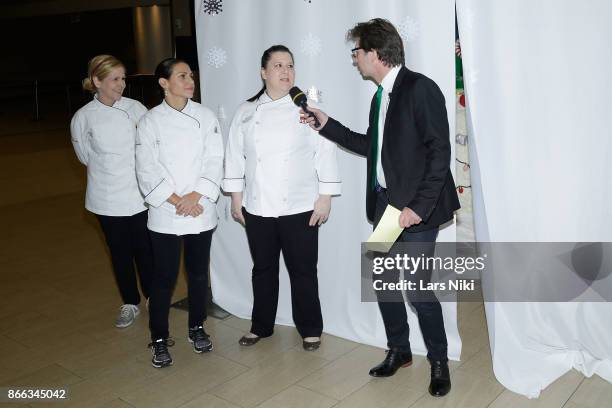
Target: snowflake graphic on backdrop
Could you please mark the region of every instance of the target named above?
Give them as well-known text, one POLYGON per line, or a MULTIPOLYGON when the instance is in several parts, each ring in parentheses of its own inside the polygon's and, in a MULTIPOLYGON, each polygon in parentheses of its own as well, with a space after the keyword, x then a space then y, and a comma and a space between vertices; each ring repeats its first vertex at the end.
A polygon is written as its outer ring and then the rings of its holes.
POLYGON ((208 50, 207 54, 208 64, 215 67, 215 68, 219 68, 226 64, 227 60, 227 53, 224 49, 214 46, 208 50))
POLYGON ((407 17, 399 24, 397 26, 399 33, 403 39, 403 40, 407 42, 411 42, 415 40, 420 34, 420 24, 416 20, 409 16, 405 16, 407 17))
POLYGON ((306 91, 306 96, 310 99, 318 103, 322 103, 322 91, 321 91, 313 85, 306 91))
POLYGON ((312 33, 308 33, 301 41, 301 51, 308 56, 312 57, 316 56, 320 54, 322 50, 322 43, 320 38, 312 33))
POLYGON ((202 0, 202 10, 206 13, 210 15, 217 15, 221 13, 222 11, 223 6, 222 4, 222 0, 202 0))

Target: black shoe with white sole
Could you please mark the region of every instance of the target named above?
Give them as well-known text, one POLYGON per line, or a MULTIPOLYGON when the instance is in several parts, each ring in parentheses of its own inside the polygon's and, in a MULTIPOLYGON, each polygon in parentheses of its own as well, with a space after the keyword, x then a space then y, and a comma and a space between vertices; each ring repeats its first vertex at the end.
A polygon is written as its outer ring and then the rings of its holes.
POLYGON ((189 342, 193 344, 194 352, 199 353, 207 352, 212 351, 213 345, 208 334, 204 331, 203 326, 198 326, 193 328, 189 328, 189 332, 188 337, 189 342))
POLYGON ((153 367, 157 368, 161 368, 169 366, 173 364, 172 358, 168 350, 168 343, 167 339, 159 339, 149 344, 153 355, 152 362, 153 367))

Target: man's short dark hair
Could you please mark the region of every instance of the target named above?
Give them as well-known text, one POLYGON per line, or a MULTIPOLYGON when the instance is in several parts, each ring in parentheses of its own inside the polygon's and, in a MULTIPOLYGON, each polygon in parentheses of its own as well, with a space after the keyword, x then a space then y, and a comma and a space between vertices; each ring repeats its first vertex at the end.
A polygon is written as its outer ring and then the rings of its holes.
POLYGON ((404 53, 403 41, 397 30, 388 20, 380 18, 377 18, 364 22, 359 23, 349 30, 346 37, 347 41, 355 41, 359 40, 359 46, 365 51, 376 50, 379 58, 384 64, 389 66, 404 65, 405 62, 404 53))

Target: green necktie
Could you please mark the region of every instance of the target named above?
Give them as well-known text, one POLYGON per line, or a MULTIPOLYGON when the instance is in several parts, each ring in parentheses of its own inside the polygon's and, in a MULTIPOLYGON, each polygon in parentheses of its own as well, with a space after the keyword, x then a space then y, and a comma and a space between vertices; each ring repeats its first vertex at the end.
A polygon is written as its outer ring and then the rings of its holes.
POLYGON ((372 133, 372 142, 371 146, 372 160, 371 185, 371 190, 374 191, 377 183, 377 167, 378 145, 379 114, 380 110, 382 97, 383 87, 379 85, 377 90, 376 97, 376 101, 374 119, 374 125, 372 133))

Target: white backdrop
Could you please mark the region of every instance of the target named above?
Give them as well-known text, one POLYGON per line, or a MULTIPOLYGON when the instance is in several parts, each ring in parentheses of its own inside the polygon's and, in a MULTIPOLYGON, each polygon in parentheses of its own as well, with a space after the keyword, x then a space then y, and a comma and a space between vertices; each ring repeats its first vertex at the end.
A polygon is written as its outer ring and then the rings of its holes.
MULTIPOLYGON (((405 41, 407 66, 431 77, 441 88, 446 98, 450 129, 454 129, 455 102, 454 37, 454 1, 402 0, 377 1, 357 0, 324 1, 320 0, 258 0, 206 1, 196 0, 195 5, 199 60, 203 103, 219 113, 226 138, 229 124, 237 106, 260 89, 259 65, 262 52, 272 44, 284 44, 294 52, 296 67, 296 85, 304 89, 314 86, 322 92, 322 108, 354 130, 366 132, 369 104, 376 87, 370 82, 363 81, 352 64, 349 50, 354 45, 344 42, 346 31, 357 22, 376 17, 386 17, 399 28, 405 41)), ((343 195, 333 199, 330 220, 321 228, 319 250, 319 282, 325 332, 367 344, 386 347, 386 339, 377 304, 360 302, 360 244, 372 232, 365 215, 365 159, 342 151, 338 156, 343 183, 343 195)), ((234 315, 249 319, 252 305, 251 272, 252 264, 243 228, 230 218, 228 198, 222 198, 219 205, 220 223, 213 240, 211 259, 212 284, 215 301, 234 315)), ((461 347, 456 321, 456 304, 444 302, 443 309, 449 344, 449 358, 459 359, 461 347)), ((292 324, 287 275, 283 264, 281 272, 281 285, 277 323, 292 324)), ((415 315, 410 315, 412 349, 417 355, 426 353, 415 315)), ((441 232, 440 240, 455 241, 455 229, 452 225, 441 232)))
MULTIPOLYGON (((476 238, 480 241, 606 241, 612 241, 612 179, 609 168, 609 159, 612 155, 612 132, 610 128, 612 53, 609 42, 612 37, 612 3, 607 0, 580 2, 569 0, 511 0, 499 1, 457 0, 457 10, 463 57, 464 77, 469 108, 469 125, 476 238)), ((594 372, 612 382, 612 312, 608 303, 486 303, 486 310, 495 376, 509 390, 536 398, 542 389, 573 367, 590 377, 594 372)))

